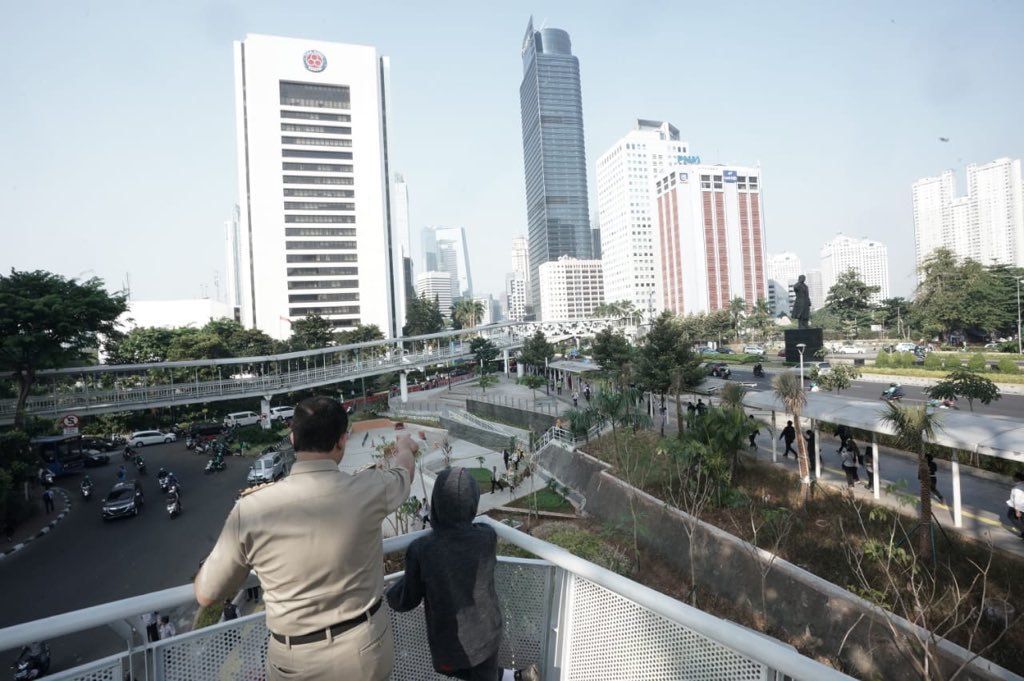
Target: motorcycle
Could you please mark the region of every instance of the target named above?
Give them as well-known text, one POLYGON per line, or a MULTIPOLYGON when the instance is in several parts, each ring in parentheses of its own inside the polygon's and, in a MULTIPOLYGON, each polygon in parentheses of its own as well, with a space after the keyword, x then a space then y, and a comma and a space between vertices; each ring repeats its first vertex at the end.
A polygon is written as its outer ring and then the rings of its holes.
POLYGON ((207 454, 211 449, 211 444, 208 441, 204 442, 197 442, 194 448, 194 454, 200 455, 207 454))
POLYGON ((55 477, 52 471, 46 470, 42 474, 41 481, 46 488, 49 488, 55 484, 55 477))
POLYGON ((169 517, 173 519, 180 514, 181 510, 180 498, 176 495, 172 494, 167 497, 166 503, 166 507, 169 517))
POLYGON ((185 441, 185 445, 187 450, 193 450, 196 445, 196 440, 191 434, 186 437, 185 441))
POLYGON ((87 484, 83 482, 80 487, 81 494, 84 500, 88 500, 91 496, 93 488, 93 484, 87 484))
POLYGON ((223 471, 226 469, 226 465, 223 459, 214 457, 209 460, 204 470, 206 474, 223 471))
POLYGON ((947 399, 930 399, 927 405, 932 408, 945 409, 951 409, 958 410, 955 400, 947 399))
POLYGON ((904 396, 904 390, 897 388, 895 389, 888 389, 881 394, 880 399, 890 403, 900 401, 904 396))
POLYGON ((161 493, 165 493, 168 491, 169 483, 169 474, 166 470, 162 469, 158 472, 157 479, 161 492, 161 493))
POLYGON ((756 364, 753 368, 753 376, 759 378, 764 378, 765 374, 764 370, 761 364, 756 364))
POLYGON ((123 450, 123 458, 126 460, 131 460, 136 456, 136 452, 129 446, 125 446, 123 450))
POLYGON ((135 458, 135 462, 137 470, 140 475, 146 475, 146 464, 142 456, 140 455, 135 458))
POLYGON ((21 652, 15 664, 13 665, 15 681, 20 681, 40 678, 48 672, 50 665, 50 650, 47 644, 42 642, 37 642, 22 647, 21 652))

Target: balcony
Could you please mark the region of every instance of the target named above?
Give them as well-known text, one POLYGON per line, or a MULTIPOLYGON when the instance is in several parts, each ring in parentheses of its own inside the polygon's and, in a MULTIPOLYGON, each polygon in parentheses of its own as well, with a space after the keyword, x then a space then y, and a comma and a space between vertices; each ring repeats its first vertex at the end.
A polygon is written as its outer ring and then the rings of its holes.
MULTIPOLYGON (((495 579, 506 623, 499 661, 508 668, 538 664, 545 680, 593 681, 709 679, 763 681, 790 679, 826 681, 851 678, 798 653, 792 647, 756 632, 698 610, 491 519, 482 517, 505 540, 542 558, 538 559, 500 558, 495 579)), ((131 671, 134 679, 169 681, 207 679, 264 679, 267 630, 261 612, 147 645, 136 630, 139 613, 170 608, 192 601, 190 584, 0 630, 0 651, 105 625, 125 634, 125 651, 46 677, 53 680, 120 681, 131 671)), ((442 679, 432 671, 422 610, 390 614, 395 640, 394 680, 442 679)), ((423 531, 384 540, 385 553, 401 552, 423 531)))

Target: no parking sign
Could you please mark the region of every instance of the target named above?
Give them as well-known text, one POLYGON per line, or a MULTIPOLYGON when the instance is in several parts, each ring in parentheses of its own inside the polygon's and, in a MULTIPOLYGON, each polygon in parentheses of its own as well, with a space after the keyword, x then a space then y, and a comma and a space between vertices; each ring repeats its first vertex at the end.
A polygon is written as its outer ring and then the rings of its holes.
POLYGON ((79 435, 79 428, 80 420, 78 416, 74 414, 66 414, 59 420, 63 428, 64 435, 79 435))

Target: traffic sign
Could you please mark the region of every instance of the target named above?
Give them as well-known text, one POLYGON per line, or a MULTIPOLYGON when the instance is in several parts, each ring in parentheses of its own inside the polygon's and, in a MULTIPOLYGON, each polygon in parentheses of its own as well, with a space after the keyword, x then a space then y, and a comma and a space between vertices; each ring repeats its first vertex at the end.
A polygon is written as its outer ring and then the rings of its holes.
POLYGON ((78 416, 74 414, 67 414, 61 418, 61 423, 63 427, 68 428, 76 428, 79 426, 80 420, 78 416))

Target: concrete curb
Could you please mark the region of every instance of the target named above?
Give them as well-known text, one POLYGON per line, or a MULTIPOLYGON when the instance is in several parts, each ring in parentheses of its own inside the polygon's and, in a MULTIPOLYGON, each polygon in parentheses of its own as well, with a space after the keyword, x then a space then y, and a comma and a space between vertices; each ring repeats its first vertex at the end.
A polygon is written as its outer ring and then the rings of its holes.
POLYGON ((57 517, 45 526, 33 536, 0 553, 0 560, 1 560, 25 548, 32 542, 41 538, 46 535, 61 521, 70 514, 71 508, 70 497, 66 491, 57 487, 52 488, 64 497, 65 508, 57 517))
MULTIPOLYGON (((923 387, 932 385, 941 379, 936 378, 916 376, 908 376, 896 374, 888 374, 862 373, 857 380, 866 382, 877 383, 889 383, 894 382, 906 385, 918 386, 923 387)), ((997 381, 993 381, 1003 394, 1012 395, 1024 395, 1024 385, 1015 383, 1001 383, 997 381)))

